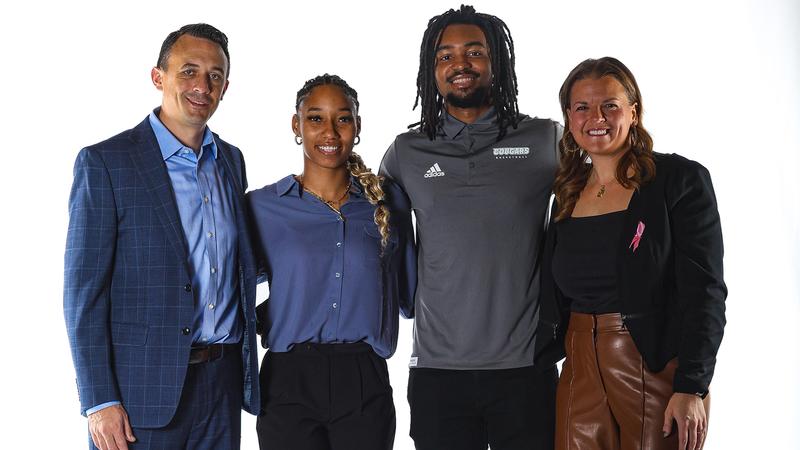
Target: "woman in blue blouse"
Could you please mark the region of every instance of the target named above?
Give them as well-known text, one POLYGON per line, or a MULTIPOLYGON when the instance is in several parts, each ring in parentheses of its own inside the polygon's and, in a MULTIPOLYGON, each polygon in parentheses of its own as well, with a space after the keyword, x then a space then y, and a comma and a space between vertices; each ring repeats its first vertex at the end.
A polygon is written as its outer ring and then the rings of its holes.
POLYGON ((303 171, 248 194, 256 243, 270 288, 270 297, 258 307, 259 331, 267 351, 261 369, 262 414, 258 417, 257 430, 261 449, 391 449, 394 441, 395 413, 386 362, 396 349, 399 312, 410 318, 413 314, 413 298, 416 281, 416 259, 408 200, 398 188, 372 174, 352 148, 359 143, 360 122, 357 93, 338 76, 325 74, 308 81, 297 94, 296 113, 291 121, 296 143, 302 146, 304 157, 303 171))

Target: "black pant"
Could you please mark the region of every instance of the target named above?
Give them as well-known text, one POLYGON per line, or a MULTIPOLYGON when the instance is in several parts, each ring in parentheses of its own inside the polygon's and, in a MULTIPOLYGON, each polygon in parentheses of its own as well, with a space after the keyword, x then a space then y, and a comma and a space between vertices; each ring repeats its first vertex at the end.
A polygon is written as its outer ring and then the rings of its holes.
POLYGON ((395 429, 395 412, 386 361, 377 355, 367 343, 349 344, 298 344, 286 353, 268 352, 263 361, 260 374, 260 383, 262 395, 262 411, 257 420, 257 430, 260 449, 265 450, 391 450, 394 441, 395 429))
POLYGON ((408 398, 411 409, 411 434, 417 450, 486 450, 489 444, 492 450, 552 450, 554 445, 555 397, 558 376, 557 369, 553 366, 544 370, 532 367, 498 370, 452 370, 411 368, 408 386, 408 398))

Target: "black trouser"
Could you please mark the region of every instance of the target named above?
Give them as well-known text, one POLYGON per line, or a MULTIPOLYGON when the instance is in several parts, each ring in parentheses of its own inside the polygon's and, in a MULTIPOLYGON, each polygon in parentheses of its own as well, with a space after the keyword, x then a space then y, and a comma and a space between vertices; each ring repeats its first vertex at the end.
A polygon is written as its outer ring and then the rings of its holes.
POLYGON ((408 386, 408 398, 411 409, 411 434, 417 450, 485 450, 489 444, 492 450, 552 450, 554 439, 555 409, 555 396, 558 376, 557 369, 553 366, 544 370, 532 367, 498 370, 452 370, 411 368, 408 386))
POLYGON ((349 344, 296 344, 291 351, 284 353, 268 352, 263 361, 260 374, 260 383, 262 395, 262 413, 257 420, 258 443, 262 450, 388 450, 392 448, 395 431, 395 412, 386 361, 375 353, 367 343, 349 344))

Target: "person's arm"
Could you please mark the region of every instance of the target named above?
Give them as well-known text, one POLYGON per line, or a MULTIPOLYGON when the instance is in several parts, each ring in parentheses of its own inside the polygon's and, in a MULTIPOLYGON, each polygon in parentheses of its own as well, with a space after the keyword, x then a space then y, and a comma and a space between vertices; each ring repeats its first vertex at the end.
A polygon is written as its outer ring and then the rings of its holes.
MULTIPOLYGON (((245 196, 245 202, 247 210, 248 226, 253 253, 256 261, 256 267, 257 283, 271 282, 271 272, 267 262, 267 257, 265 249, 264 237, 261 229, 258 225, 259 215, 261 214, 258 196, 260 191, 250 191, 245 196)), ((256 322, 256 333, 259 335, 265 335, 267 331, 266 329, 267 299, 256 306, 255 312, 256 322)))
POLYGON ((74 179, 69 202, 69 223, 65 255, 64 284, 64 310, 66 325, 76 372, 82 414, 89 415, 89 429, 96 446, 102 450, 115 449, 127 449, 127 442, 134 439, 125 410, 119 403, 121 399, 111 363, 112 355, 109 319, 110 311, 110 289, 117 232, 116 206, 109 173, 98 153, 85 148, 78 155, 74 168, 74 179))
POLYGON ((554 147, 556 165, 557 167, 560 160, 560 152, 559 148, 560 146, 560 142, 563 136, 564 128, 559 122, 553 121, 555 138, 554 147))
POLYGON ((681 165, 668 183, 667 191, 674 248, 674 296, 682 313, 681 338, 678 353, 678 363, 673 382, 673 394, 665 411, 664 434, 670 434, 673 420, 678 424, 679 448, 698 449, 702 447, 707 425, 707 414, 701 397, 706 395, 714 371, 716 356, 723 334, 725 323, 725 300, 728 292, 723 279, 723 244, 719 213, 711 179, 707 170, 697 163, 689 161, 681 165))
POLYGON ((678 365, 673 384, 674 392, 706 394, 712 377, 716 361, 716 355, 723 336, 725 322, 725 300, 727 296, 727 289, 723 279, 723 244, 719 213, 710 176, 705 168, 691 161, 689 166, 676 178, 677 188, 680 193, 674 200, 670 212, 674 252, 674 274, 675 278, 674 295, 683 314, 681 340, 678 353, 678 365))
POLYGON ((397 154, 397 139, 395 139, 384 154, 380 166, 378 174, 390 180, 399 186, 403 190, 405 191, 402 179, 400 167, 397 154))
POLYGON ((394 228, 390 233, 396 233, 398 240, 398 288, 400 313, 406 318, 414 318, 415 295, 417 282, 417 255, 414 232, 411 214, 411 207, 409 199, 396 183, 389 181, 385 181, 387 200, 391 207, 392 220, 394 228))

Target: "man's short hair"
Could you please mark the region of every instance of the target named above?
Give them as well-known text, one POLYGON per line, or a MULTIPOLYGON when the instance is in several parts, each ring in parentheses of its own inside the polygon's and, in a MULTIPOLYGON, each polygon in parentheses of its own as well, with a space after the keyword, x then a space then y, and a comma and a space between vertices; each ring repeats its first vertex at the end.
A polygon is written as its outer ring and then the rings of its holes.
POLYGON ((171 32, 166 38, 162 44, 157 63, 157 67, 163 70, 167 70, 167 62, 172 48, 179 38, 185 34, 195 37, 209 40, 219 45, 223 51, 227 61, 226 78, 230 72, 230 58, 228 48, 228 38, 224 33, 211 25, 203 23, 196 24, 189 24, 182 27, 178 30, 171 32))

